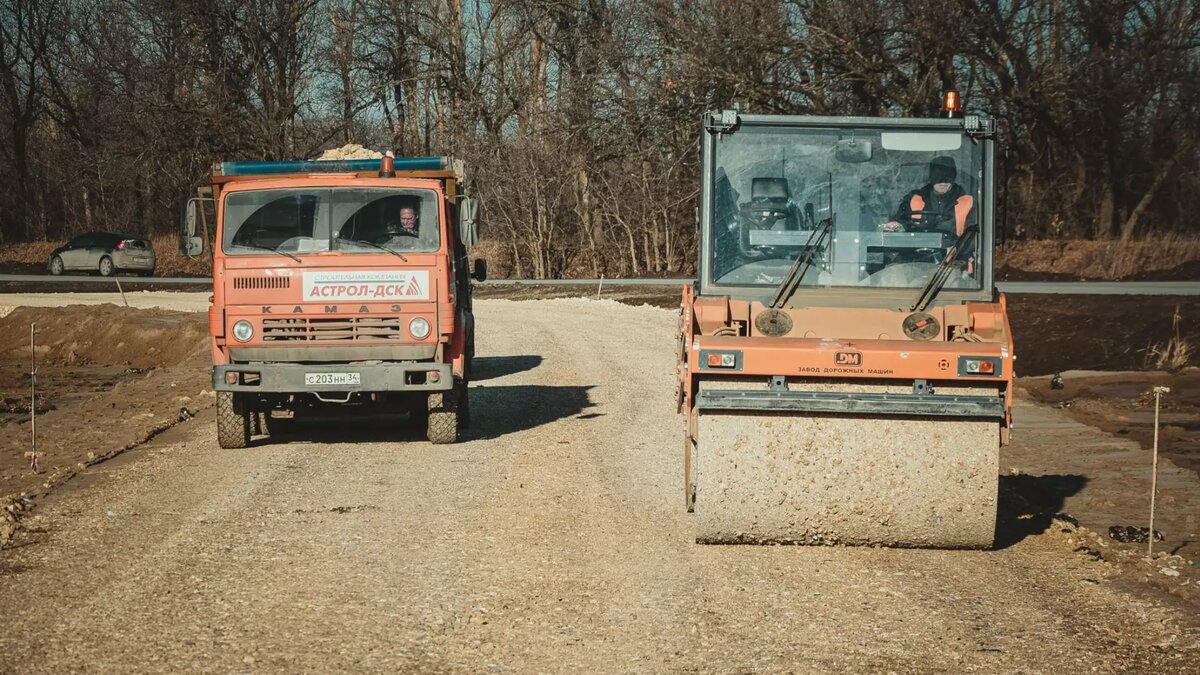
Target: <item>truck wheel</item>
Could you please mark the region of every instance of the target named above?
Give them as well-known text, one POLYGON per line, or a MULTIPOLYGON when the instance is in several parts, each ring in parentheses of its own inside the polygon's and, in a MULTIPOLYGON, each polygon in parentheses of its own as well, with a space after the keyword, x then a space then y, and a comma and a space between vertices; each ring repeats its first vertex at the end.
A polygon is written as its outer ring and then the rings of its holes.
POLYGON ((447 444, 457 442, 459 435, 461 418, 459 402, 463 396, 464 388, 460 381, 456 381, 453 389, 449 391, 430 394, 428 398, 428 412, 427 435, 429 441, 435 444, 447 444))
POLYGON ((251 413, 244 411, 241 401, 236 399, 234 392, 217 392, 217 411, 218 443, 221 448, 230 449, 245 448, 249 443, 251 428, 251 413))

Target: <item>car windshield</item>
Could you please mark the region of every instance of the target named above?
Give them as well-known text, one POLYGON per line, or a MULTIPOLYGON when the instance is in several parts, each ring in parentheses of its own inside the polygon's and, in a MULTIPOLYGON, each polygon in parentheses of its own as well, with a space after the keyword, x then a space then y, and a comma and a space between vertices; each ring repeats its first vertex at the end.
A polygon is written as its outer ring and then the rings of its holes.
MULTIPOLYGON (((798 285, 803 286, 864 286, 898 288, 922 288, 961 234, 981 221, 982 148, 957 131, 899 131, 872 129, 784 129, 746 125, 715 141, 709 211, 711 281, 716 285, 779 286, 796 260, 810 248, 816 249, 798 285), (832 222, 830 236, 819 239, 812 236, 827 220, 832 222)), ((982 237, 971 237, 971 250, 961 253, 944 289, 980 289, 982 281, 982 237)))
POLYGON ((382 188, 288 188, 229 192, 225 199, 222 228, 222 250, 229 255, 261 255, 264 248, 295 255, 329 251, 343 251, 349 253, 379 253, 381 247, 396 252, 435 252, 440 245, 436 192, 431 190, 382 188))

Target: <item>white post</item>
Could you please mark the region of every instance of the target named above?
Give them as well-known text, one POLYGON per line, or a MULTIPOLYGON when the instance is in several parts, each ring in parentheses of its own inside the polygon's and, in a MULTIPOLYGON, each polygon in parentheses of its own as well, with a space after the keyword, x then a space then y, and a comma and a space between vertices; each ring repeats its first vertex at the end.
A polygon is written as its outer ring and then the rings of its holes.
POLYGON ((602 286, 603 288, 604 275, 602 274, 599 281, 596 299, 599 300, 601 296, 602 286))
POLYGON ((30 465, 32 470, 37 474, 38 468, 38 458, 36 444, 36 376, 37 372, 36 363, 36 345, 35 341, 36 329, 36 323, 31 323, 31 330, 30 334, 31 342, 31 400, 30 404, 31 418, 31 442, 30 465))
POLYGON ((1153 553, 1155 504, 1157 480, 1159 421, 1160 401, 1161 395, 1170 391, 1168 387, 1159 386, 1152 389, 1155 396, 1155 412, 1153 442, 1152 481, 1150 508, 1150 519, 1148 537, 1148 557, 1152 558, 1153 553))
POLYGON ((119 281, 114 274, 114 280, 116 283, 118 290, 119 291, 125 306, 128 307, 128 303, 125 295, 119 281))

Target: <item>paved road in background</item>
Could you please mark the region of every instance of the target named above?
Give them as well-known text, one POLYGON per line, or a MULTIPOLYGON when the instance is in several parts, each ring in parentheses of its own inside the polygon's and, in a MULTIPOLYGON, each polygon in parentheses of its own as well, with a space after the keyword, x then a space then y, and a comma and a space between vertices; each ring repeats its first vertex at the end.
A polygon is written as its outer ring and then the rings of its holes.
MULTIPOLYGON (((1200 295, 1200 281, 1163 282, 1159 281, 1123 281, 1035 282, 998 282, 997 286, 1003 292, 1015 294, 1088 294, 1111 295, 1200 295)), ((579 279, 559 280, 493 279, 486 281, 487 285, 574 286, 607 286, 676 287, 694 280, 682 278, 660 279, 643 279, 579 279)), ((0 275, 0 283, 9 282, 36 283, 70 283, 93 282, 100 284, 109 284, 113 280, 92 276, 4 275, 0 275)), ((193 285, 211 283, 211 279, 203 277, 179 278, 151 277, 115 277, 124 286, 151 284, 193 285)))

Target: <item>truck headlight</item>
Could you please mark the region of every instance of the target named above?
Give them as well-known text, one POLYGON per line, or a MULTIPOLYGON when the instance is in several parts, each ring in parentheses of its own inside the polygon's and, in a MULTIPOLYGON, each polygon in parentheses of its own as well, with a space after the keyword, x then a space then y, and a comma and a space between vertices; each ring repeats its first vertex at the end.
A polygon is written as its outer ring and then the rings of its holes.
POLYGON ((419 340, 426 338, 430 332, 430 324, 426 319, 418 317, 411 320, 409 326, 410 334, 415 338, 419 340))
POLYGON ((240 342, 245 342, 251 339, 254 331, 251 323, 245 320, 239 320, 232 326, 232 333, 235 339, 240 342))

